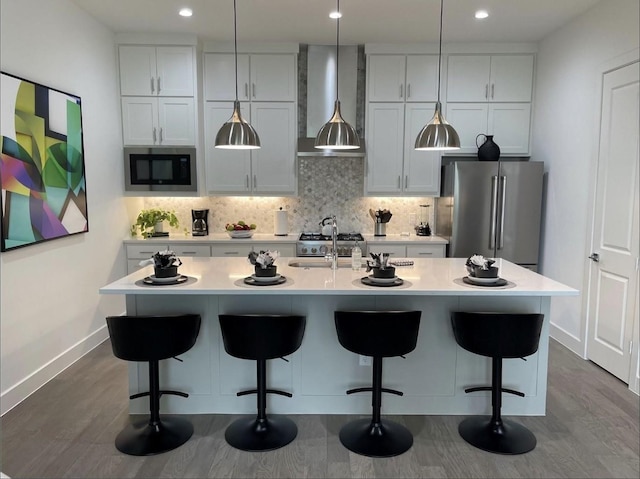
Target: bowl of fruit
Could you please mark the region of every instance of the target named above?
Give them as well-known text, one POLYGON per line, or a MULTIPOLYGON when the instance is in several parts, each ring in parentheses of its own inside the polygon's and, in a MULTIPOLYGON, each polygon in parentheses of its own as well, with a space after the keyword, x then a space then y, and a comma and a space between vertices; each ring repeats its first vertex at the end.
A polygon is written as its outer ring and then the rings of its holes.
POLYGON ((226 224, 225 228, 227 232, 231 238, 251 238, 257 227, 255 224, 247 224, 242 220, 235 223, 230 223, 226 224))

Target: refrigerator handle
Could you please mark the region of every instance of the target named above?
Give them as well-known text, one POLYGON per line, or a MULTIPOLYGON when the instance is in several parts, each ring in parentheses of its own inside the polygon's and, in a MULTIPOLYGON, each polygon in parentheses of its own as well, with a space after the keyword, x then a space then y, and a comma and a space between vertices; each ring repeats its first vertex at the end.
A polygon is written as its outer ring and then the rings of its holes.
POLYGON ((489 250, 495 250, 496 234, 497 214, 498 194, 498 190, 497 186, 498 178, 497 176, 491 176, 491 202, 490 225, 489 250))
POLYGON ((500 217, 499 229, 498 238, 498 245, 497 249, 502 249, 504 246, 504 232, 505 210, 506 198, 507 176, 501 176, 500 179, 500 217))

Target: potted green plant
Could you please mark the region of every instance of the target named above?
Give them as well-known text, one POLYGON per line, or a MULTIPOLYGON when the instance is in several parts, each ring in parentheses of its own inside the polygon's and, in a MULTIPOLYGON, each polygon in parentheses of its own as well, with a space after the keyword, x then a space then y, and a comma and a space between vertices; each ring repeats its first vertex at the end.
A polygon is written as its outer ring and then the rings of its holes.
POLYGON ((161 209, 151 208, 153 209, 142 210, 137 217, 136 222, 132 225, 131 230, 133 237, 137 234, 138 228, 144 237, 161 236, 165 236, 162 234, 162 224, 164 221, 168 221, 169 225, 175 228, 179 226, 179 222, 175 214, 175 212, 161 209))

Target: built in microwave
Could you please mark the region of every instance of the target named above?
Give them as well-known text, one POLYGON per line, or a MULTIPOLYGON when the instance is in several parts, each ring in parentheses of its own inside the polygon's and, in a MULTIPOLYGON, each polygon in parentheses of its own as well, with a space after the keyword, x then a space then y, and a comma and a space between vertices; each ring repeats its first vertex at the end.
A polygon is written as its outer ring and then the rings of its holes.
POLYGON ((130 147, 124 149, 125 173, 125 191, 197 191, 196 149, 187 147, 130 147))

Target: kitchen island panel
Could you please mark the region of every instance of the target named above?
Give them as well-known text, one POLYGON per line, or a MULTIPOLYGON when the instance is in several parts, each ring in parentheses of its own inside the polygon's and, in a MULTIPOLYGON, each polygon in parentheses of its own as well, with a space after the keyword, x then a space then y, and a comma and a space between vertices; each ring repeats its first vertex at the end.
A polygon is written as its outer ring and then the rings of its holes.
MULTIPOLYGON (((370 386, 372 366, 359 366, 359 356, 344 349, 338 342, 333 317, 335 309, 355 310, 416 309, 423 311, 417 348, 405 358, 385 358, 383 375, 385 387, 403 390, 404 396, 385 395, 382 414, 488 414, 491 406, 490 393, 464 394, 464 387, 490 383, 491 371, 489 360, 462 350, 455 342, 449 320, 452 310, 481 310, 491 303, 490 298, 476 302, 478 298, 401 296, 312 296, 255 294, 250 296, 225 295, 201 296, 185 295, 129 297, 129 304, 133 302, 137 313, 172 313, 182 311, 199 313, 204 317, 201 333, 193 349, 181 357, 185 362, 163 361, 161 368, 161 388, 182 390, 191 394, 188 399, 164 395, 161 400, 163 412, 186 413, 254 414, 256 405, 255 395, 236 397, 236 392, 255 387, 255 362, 230 357, 224 350, 218 319, 220 313, 258 313, 304 314, 307 318, 307 327, 301 348, 284 361, 277 359, 268 362, 268 386, 292 392, 293 399, 269 394, 267 407, 270 413, 305 414, 369 414, 370 394, 345 395, 347 388, 370 386)), ((507 360, 504 365, 505 385, 527 392, 526 398, 503 396, 503 412, 508 415, 543 415, 545 409, 548 318, 545 323, 539 352, 523 361, 507 360)), ((492 309, 548 313, 548 298, 509 298, 508 304, 496 306, 492 309)), ((130 389, 132 393, 147 390, 146 365, 131 366, 130 389)), ((145 401, 131 401, 131 413, 146 413, 148 408, 145 401)))

